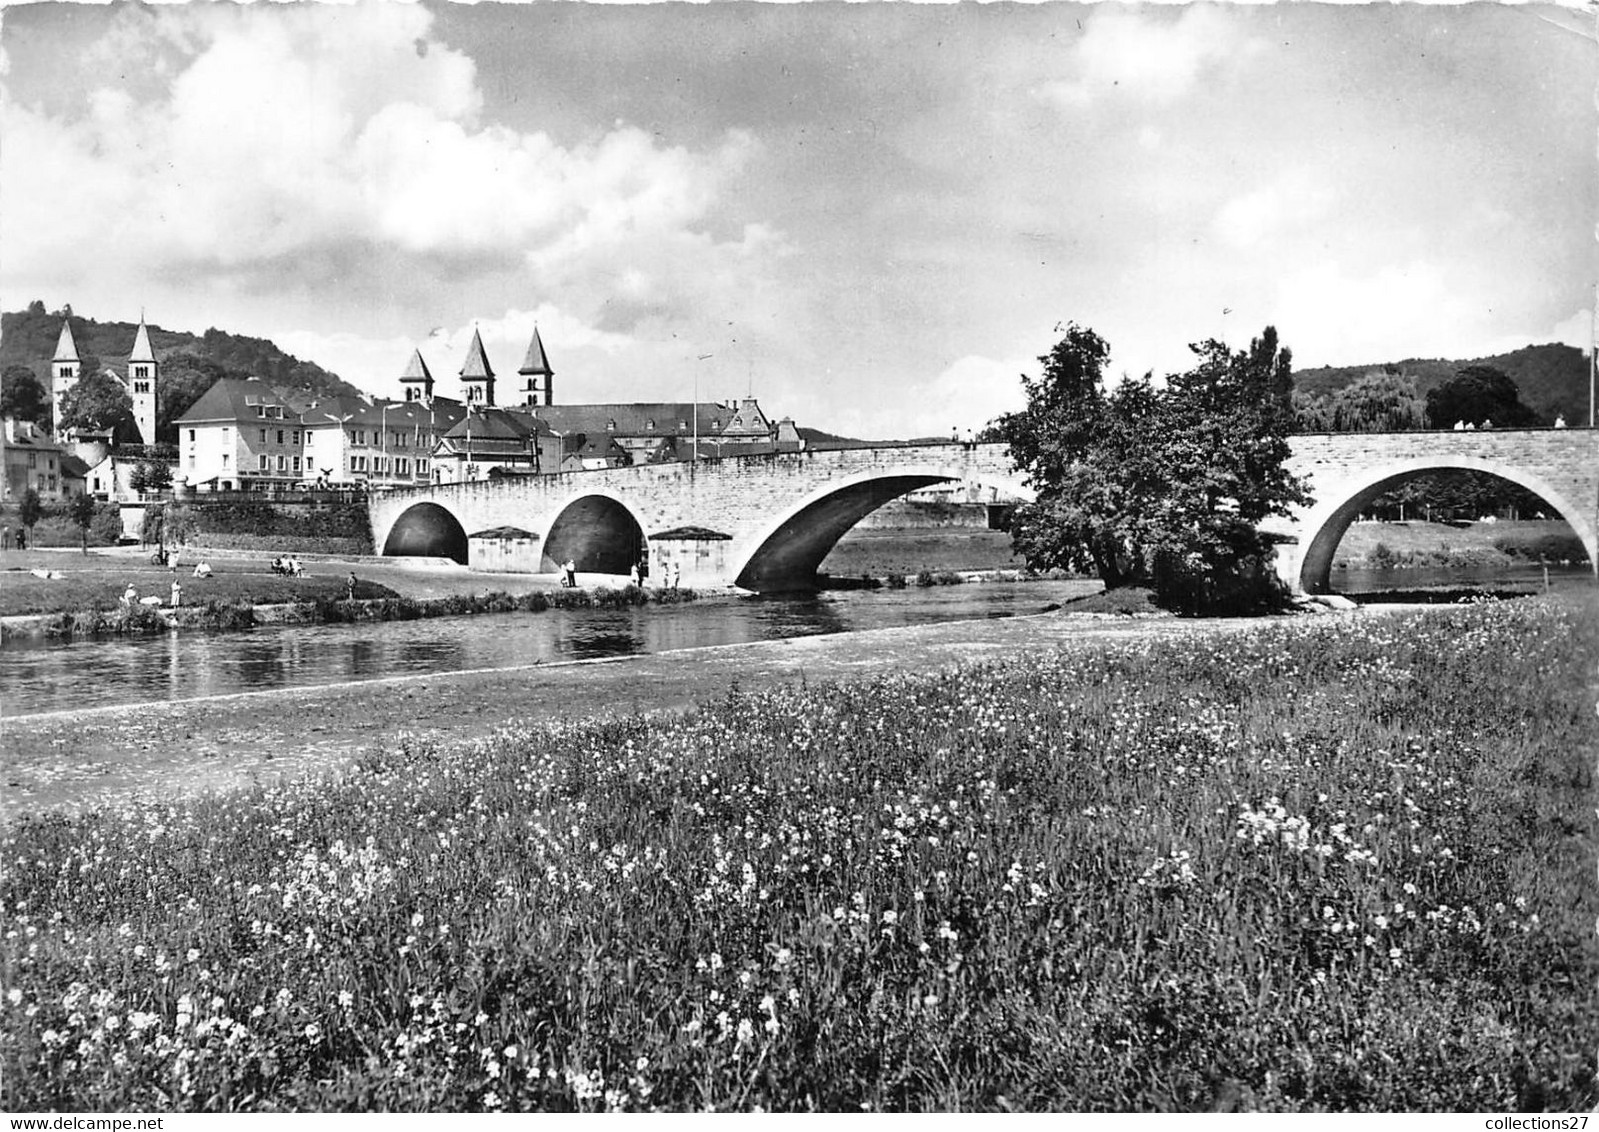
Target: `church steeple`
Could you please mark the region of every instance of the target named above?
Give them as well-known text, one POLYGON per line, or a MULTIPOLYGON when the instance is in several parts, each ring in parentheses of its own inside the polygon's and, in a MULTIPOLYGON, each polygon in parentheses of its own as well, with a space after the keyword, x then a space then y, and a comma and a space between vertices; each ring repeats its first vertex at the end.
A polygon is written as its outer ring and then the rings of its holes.
POLYGON ((494 390, 494 374, 486 356, 479 332, 474 327, 474 335, 467 356, 460 373, 467 405, 490 406, 495 405, 494 390))
POLYGON ((56 349, 51 364, 51 378, 49 390, 52 410, 52 418, 56 428, 60 429, 61 403, 62 397, 75 386, 80 376, 80 359, 68 318, 64 318, 56 349))
POLYGON ((547 406, 553 404, 553 371, 548 362, 536 324, 523 364, 517 372, 527 378, 524 390, 525 402, 528 407, 547 406))
POLYGON ((128 364, 127 386, 133 404, 135 421, 144 444, 155 444, 156 398, 159 364, 154 354, 142 310, 141 318, 128 364))
POLYGON ((404 392, 405 402, 419 402, 426 406, 432 403, 434 379, 419 349, 414 349, 410 360, 400 378, 404 392))

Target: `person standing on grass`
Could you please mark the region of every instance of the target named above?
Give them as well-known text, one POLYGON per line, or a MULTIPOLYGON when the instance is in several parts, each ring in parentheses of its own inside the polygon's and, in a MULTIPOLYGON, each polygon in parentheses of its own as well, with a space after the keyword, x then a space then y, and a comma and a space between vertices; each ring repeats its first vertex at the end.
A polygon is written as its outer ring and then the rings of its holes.
POLYGON ((7 550, 11 549, 12 541, 11 528, 7 525, 0 529, 0 550, 7 550))
POLYGON ((575 573, 575 559, 569 558, 563 566, 566 587, 575 588, 577 584, 575 573))
POLYGON ((139 602, 136 588, 133 583, 129 583, 122 596, 121 603, 125 606, 131 607, 139 602))
POLYGON ((347 600, 354 600, 357 584, 357 579, 353 569, 349 574, 346 582, 347 588, 347 600))
POLYGON ((181 598, 181 587, 179 581, 174 577, 171 583, 170 605, 174 608, 179 607, 181 598))

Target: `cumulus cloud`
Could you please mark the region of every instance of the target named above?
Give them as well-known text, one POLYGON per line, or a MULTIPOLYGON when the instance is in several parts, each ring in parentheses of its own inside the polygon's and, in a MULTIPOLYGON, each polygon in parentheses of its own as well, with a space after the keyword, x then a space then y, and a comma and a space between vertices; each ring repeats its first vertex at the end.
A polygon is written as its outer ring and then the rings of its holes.
POLYGON ((1218 6, 1193 5, 1174 18, 1167 12, 1117 4, 1098 5, 1065 68, 1066 75, 1035 87, 1035 96, 1068 110, 1081 107, 1097 97, 1116 92, 1154 102, 1168 102, 1188 92, 1200 81, 1216 77, 1260 49, 1257 40, 1240 38, 1237 22, 1218 6))
POLYGON ((756 147, 750 136, 736 133, 703 151, 661 145, 643 131, 622 123, 578 145, 481 121, 483 103, 473 60, 429 37, 432 16, 419 6, 300 7, 286 9, 192 9, 119 25, 117 42, 130 52, 135 29, 163 28, 152 50, 169 59, 176 45, 188 45, 167 82, 145 99, 111 83, 92 91, 78 117, 7 102, 0 192, 7 204, 0 222, 11 275, 68 283, 59 273, 82 269, 61 248, 92 245, 147 275, 221 268, 240 276, 283 280, 294 256, 341 244, 363 245, 422 258, 476 255, 538 264, 571 262, 594 250, 663 241, 690 250, 727 177, 736 174, 756 147))

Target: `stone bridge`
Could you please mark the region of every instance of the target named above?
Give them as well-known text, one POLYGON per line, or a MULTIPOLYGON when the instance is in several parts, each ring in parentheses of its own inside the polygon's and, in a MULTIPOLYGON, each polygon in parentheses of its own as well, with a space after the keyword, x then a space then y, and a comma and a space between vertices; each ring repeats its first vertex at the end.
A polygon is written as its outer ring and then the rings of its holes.
MULTIPOLYGON (((542 571, 572 559, 580 573, 624 574, 642 552, 658 565, 678 561, 685 585, 733 584, 760 592, 804 587, 838 539, 870 511, 912 490, 947 481, 969 481, 1022 501, 1034 496, 1000 444, 955 443, 814 451, 499 479, 392 491, 370 497, 373 543, 387 555, 443 555, 468 563, 472 533, 511 526, 527 532, 542 571)), ((1294 586, 1315 592, 1326 590, 1333 552, 1348 525, 1376 496, 1416 476, 1446 468, 1489 472, 1533 491, 1572 525, 1593 562, 1599 562, 1599 432, 1583 428, 1375 434, 1317 434, 1292 437, 1291 468, 1308 480, 1314 503, 1269 527, 1296 540, 1283 547, 1279 567, 1294 586)))

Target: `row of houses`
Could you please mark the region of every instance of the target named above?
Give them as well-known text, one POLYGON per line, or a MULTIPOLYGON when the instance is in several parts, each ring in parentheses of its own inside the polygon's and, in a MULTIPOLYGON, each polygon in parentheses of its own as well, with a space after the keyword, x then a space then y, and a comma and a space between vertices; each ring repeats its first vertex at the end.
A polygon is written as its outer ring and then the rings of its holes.
MULTIPOLYGON (((805 445, 791 418, 770 422, 753 396, 736 402, 554 403, 554 375, 536 327, 520 369, 520 404, 496 405, 496 374, 476 330, 460 371, 461 398, 441 396, 422 352, 415 349, 400 376, 401 400, 351 396, 318 398, 252 378, 218 380, 176 421, 179 443, 173 483, 194 491, 283 490, 318 486, 375 489, 797 450, 805 445)), ((131 498, 130 474, 146 453, 117 453, 109 435, 65 433, 57 438, 24 422, 7 421, 0 449, 6 499, 15 499, 31 486, 48 500, 86 491, 105 498, 131 498)), ((153 443, 158 365, 142 317, 126 381, 133 398, 142 440, 153 443)), ((51 396, 57 402, 81 377, 70 328, 65 322, 52 365, 51 396)))
POLYGON ((218 380, 176 423, 179 429, 179 479, 197 490, 278 490, 300 486, 360 486, 379 489, 740 455, 801 450, 805 444, 791 418, 771 423, 753 396, 731 404, 707 402, 553 404, 553 374, 536 328, 520 373, 526 380, 522 405, 495 405, 494 371, 476 331, 460 373, 463 398, 439 396, 431 369, 416 349, 401 374, 403 400, 357 397, 311 398, 252 379, 218 380))

